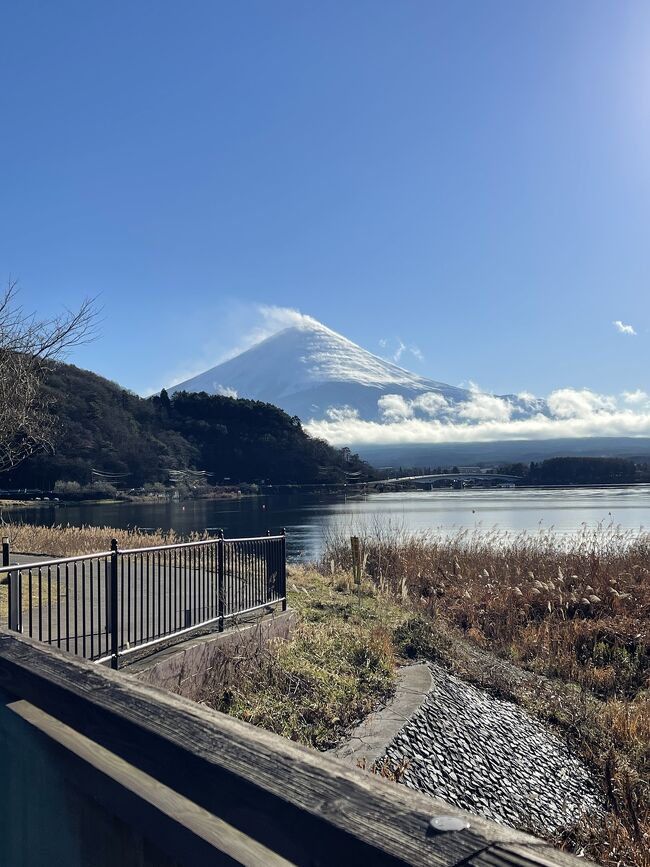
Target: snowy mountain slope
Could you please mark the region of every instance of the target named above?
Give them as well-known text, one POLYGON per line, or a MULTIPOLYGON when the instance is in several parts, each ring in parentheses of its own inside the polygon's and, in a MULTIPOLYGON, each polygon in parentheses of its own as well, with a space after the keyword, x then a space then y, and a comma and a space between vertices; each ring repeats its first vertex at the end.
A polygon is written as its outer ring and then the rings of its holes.
MULTIPOLYGON (((443 419, 458 407, 475 399, 475 392, 421 377, 367 351, 323 325, 312 321, 282 330, 233 358, 169 389, 169 393, 182 390, 223 394, 259 400, 275 404, 304 421, 327 418, 338 412, 354 410, 364 420, 391 420, 405 412, 443 419)), ((544 410, 542 401, 528 401, 512 396, 505 396, 514 417, 544 410)))

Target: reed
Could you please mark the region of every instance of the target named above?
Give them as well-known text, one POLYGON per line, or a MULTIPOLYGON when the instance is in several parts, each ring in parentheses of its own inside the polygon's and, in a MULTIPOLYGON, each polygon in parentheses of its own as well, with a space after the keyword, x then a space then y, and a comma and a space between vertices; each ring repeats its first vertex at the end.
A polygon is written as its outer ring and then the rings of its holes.
POLYGON ((169 544, 185 541, 191 541, 207 538, 207 534, 194 533, 187 537, 182 536, 173 531, 163 531, 159 529, 149 532, 137 528, 126 530, 109 527, 84 526, 80 527, 62 524, 51 526, 42 526, 19 523, 3 523, 1 529, 3 537, 9 537, 12 551, 53 556, 72 556, 108 550, 112 538, 117 538, 120 548, 128 548, 169 544))
MULTIPOLYGON (((599 696, 632 696, 648 686, 650 673, 650 534, 624 531, 614 525, 584 528, 576 536, 561 536, 550 531, 512 535, 496 530, 461 531, 451 536, 429 533, 409 534, 399 528, 377 525, 361 534, 367 576, 382 592, 409 602, 432 619, 443 618, 482 646, 505 653, 513 660, 527 668, 587 687, 599 696)), ((320 568, 324 571, 350 571, 351 565, 349 535, 339 532, 328 536, 320 568)))

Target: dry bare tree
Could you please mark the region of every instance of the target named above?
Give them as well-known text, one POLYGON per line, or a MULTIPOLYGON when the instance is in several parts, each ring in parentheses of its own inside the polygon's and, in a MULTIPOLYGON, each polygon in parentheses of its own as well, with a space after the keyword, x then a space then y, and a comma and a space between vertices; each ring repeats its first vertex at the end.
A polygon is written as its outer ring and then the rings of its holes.
POLYGON ((85 299, 76 311, 67 310, 52 319, 39 320, 35 314, 27 312, 19 303, 17 282, 10 280, 0 294, 0 472, 8 470, 35 452, 52 446, 56 418, 49 410, 42 388, 44 376, 52 363, 63 356, 66 351, 93 338, 97 319, 97 309, 93 299, 85 299))

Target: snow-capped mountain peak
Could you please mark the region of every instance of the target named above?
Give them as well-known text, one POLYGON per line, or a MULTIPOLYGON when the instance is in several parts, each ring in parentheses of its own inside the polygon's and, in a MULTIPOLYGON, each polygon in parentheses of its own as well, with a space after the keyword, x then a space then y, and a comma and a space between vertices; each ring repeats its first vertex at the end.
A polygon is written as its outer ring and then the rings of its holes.
MULTIPOLYGON (((202 391, 254 399, 276 404, 305 422, 325 417, 343 409, 370 420, 385 418, 387 412, 400 412, 396 400, 423 412, 430 418, 436 415, 443 417, 449 407, 468 401, 474 395, 471 391, 428 379, 411 372, 366 350, 324 325, 308 317, 303 317, 301 321, 270 336, 238 355, 188 380, 168 389, 170 393, 177 391, 202 391)), ((517 398, 507 398, 519 404, 517 398)))

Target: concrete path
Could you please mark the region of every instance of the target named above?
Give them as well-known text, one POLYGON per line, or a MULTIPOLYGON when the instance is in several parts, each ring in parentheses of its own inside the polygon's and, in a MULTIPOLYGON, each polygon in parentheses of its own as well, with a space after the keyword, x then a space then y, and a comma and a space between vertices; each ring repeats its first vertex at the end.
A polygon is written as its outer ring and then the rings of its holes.
POLYGON ((399 669, 395 694, 391 701, 384 707, 367 717, 353 732, 349 739, 327 752, 355 767, 364 766, 369 769, 385 752, 389 745, 414 713, 418 710, 424 701, 431 687, 431 674, 427 664, 414 664, 399 669))

